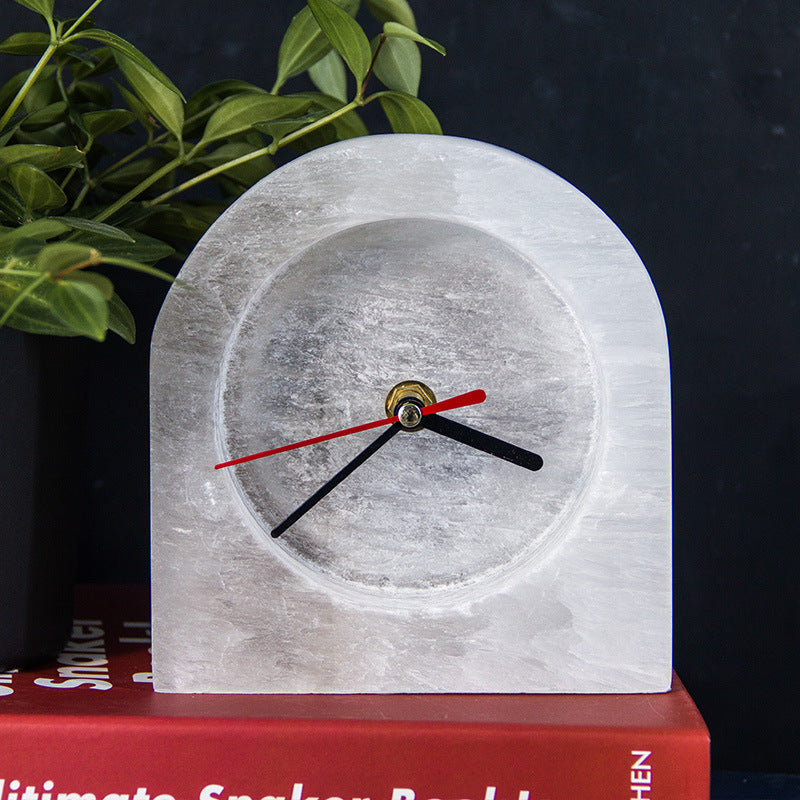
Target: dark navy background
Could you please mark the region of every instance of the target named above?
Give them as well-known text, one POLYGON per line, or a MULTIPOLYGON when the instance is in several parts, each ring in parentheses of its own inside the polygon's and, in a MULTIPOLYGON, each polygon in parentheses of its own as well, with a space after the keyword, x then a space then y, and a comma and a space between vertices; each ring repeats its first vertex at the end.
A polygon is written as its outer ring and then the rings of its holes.
MULTIPOLYGON (((800 591, 798 584, 800 465, 800 170, 800 4, 794 0, 642 0, 635 2, 588 0, 421 0, 415 4, 420 31, 446 45, 448 57, 425 52, 420 96, 437 112, 446 133, 480 139, 514 150, 547 166, 586 193, 619 225, 643 258, 661 298, 671 345, 674 422, 674 483, 675 665, 711 728, 714 766, 723 769, 800 773, 800 591)), ((84 444, 73 461, 83 483, 75 498, 85 518, 79 549, 79 577, 89 581, 147 581, 148 573, 147 347, 164 287, 146 279, 119 276, 119 292, 134 308, 140 327, 139 343, 79 344, 89 356, 88 374, 73 391, 85 391, 79 420, 84 444)), ((95 13, 96 22, 133 41, 172 77, 186 95, 212 80, 234 77, 271 87, 279 40, 301 2, 108 0, 95 13)), ((9 0, 0 0, 0 37, 39 24, 35 16, 9 0)), ((0 57, 3 80, 28 60, 0 57)), ((79 8, 72 0, 57 5, 64 17, 79 8)))

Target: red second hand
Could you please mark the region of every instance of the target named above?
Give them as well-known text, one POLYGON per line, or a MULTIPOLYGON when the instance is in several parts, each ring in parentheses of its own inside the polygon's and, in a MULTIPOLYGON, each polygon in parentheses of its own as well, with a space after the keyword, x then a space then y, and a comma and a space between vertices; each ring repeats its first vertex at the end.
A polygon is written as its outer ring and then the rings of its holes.
MULTIPOLYGON (((399 421, 397 415, 390 417, 297 442, 287 445, 216 464, 214 468, 219 469, 228 467, 280 453, 370 429, 395 423, 399 421)), ((474 390, 421 408, 421 414, 426 415, 482 403, 487 398, 484 390, 474 390)))

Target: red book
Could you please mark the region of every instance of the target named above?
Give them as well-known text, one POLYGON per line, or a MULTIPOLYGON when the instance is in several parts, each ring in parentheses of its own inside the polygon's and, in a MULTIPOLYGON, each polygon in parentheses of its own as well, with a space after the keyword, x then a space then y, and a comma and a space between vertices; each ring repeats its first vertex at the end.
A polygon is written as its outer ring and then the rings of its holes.
POLYGON ((669 693, 644 695, 175 695, 155 694, 149 681, 149 597, 141 587, 86 587, 78 591, 73 636, 58 660, 35 671, 0 674, 0 800, 394 800, 707 800, 709 796, 709 735, 699 713, 676 676, 669 693))

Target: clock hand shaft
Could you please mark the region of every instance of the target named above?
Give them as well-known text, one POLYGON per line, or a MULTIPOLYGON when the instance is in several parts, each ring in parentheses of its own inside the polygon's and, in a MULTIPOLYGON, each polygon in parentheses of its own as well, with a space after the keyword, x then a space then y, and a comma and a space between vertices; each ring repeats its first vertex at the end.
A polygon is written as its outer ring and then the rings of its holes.
POLYGON ((420 426, 497 457, 522 467, 535 471, 540 469, 543 465, 543 459, 537 454, 486 434, 462 424, 436 414, 423 417, 420 426))
MULTIPOLYGON (((398 417, 394 416, 315 437, 291 444, 256 453, 220 463, 215 465, 215 470, 228 467, 280 453, 318 443, 343 436, 398 422, 398 417)), ((436 403, 421 409, 423 415, 431 414, 444 410, 448 410, 481 403, 487 398, 484 390, 474 390, 436 403)))
POLYGON ((277 538, 328 494, 332 490, 337 486, 402 429, 400 422, 394 422, 388 430, 384 432, 353 459, 285 519, 272 530, 271 537, 277 538))

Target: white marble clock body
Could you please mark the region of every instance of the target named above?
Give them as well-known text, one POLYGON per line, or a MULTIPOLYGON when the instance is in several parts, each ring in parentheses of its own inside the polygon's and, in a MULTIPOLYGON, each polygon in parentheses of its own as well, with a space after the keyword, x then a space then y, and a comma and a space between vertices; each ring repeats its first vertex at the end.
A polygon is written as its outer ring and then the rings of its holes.
POLYGON ((631 692, 667 690, 671 680, 671 524, 669 363, 661 310, 646 271, 628 242, 596 206, 565 182, 531 161, 482 143, 444 137, 394 136, 365 138, 318 150, 278 170, 241 198, 208 232, 180 272, 190 289, 171 289, 154 333, 152 363, 153 661, 156 690, 184 692, 631 692), (545 467, 535 474, 426 431, 399 434, 276 541, 268 532, 381 432, 371 431, 215 472, 213 463, 379 418, 388 388, 408 378, 425 381, 440 399, 481 387, 487 402, 445 415, 541 454, 545 467))

